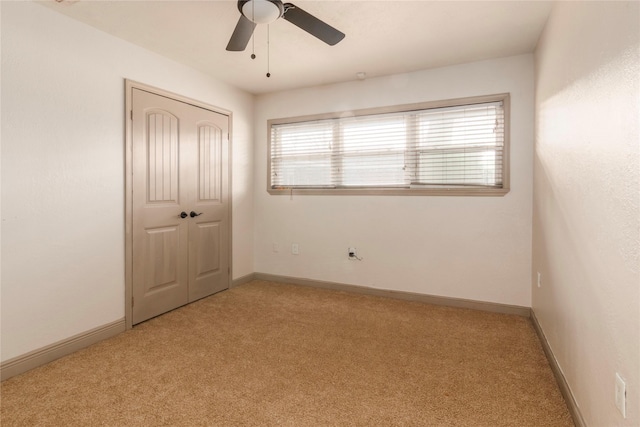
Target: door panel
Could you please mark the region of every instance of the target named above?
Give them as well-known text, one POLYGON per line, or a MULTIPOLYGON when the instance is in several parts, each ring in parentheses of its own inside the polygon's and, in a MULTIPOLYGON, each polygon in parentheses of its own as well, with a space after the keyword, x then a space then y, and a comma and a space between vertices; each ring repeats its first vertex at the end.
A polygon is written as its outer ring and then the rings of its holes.
POLYGON ((148 202, 177 202, 178 194, 178 151, 179 147, 178 132, 178 119, 169 113, 162 111, 148 111, 145 118, 147 130, 147 135, 148 197, 148 202))
POLYGON ((214 273, 218 271, 220 267, 220 222, 204 223, 196 225, 197 233, 195 237, 195 245, 197 250, 195 270, 196 278, 200 278, 214 273))
POLYGON ((221 187, 222 159, 222 130, 215 125, 207 124, 200 124, 198 127, 198 153, 199 159, 198 182, 198 195, 199 201, 213 201, 220 202, 221 187))
POLYGON ((191 229, 193 232, 193 239, 192 244, 194 257, 190 257, 190 285, 190 299, 194 300, 226 288, 220 278, 226 276, 221 270, 221 239, 222 235, 220 222, 207 222, 194 224, 191 229))
POLYGON ((227 288, 229 279, 229 256, 227 248, 230 234, 229 230, 228 205, 229 201, 228 184, 228 152, 224 137, 227 133, 224 121, 203 118, 197 125, 198 133, 197 154, 198 160, 197 177, 197 192, 195 204, 196 213, 200 214, 190 225, 190 234, 194 239, 190 245, 189 268, 189 279, 190 285, 189 299, 192 301, 227 288))
POLYGON ((178 266, 180 262, 180 255, 178 251, 179 245, 179 230, 178 226, 174 226, 146 230, 145 241, 146 245, 144 265, 145 269, 145 296, 151 293, 156 292, 168 287, 174 287, 179 285, 178 276, 178 266))
POLYGON ((228 168, 228 116, 134 88, 132 92, 132 204, 133 302, 132 319, 134 324, 229 287, 229 240, 230 236, 228 168))

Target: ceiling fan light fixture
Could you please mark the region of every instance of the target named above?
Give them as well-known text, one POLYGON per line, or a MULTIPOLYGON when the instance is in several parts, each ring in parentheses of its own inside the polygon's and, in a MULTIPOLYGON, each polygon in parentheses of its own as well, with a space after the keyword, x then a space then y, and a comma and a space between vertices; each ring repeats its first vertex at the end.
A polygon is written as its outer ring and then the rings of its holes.
POLYGON ((254 30, 258 24, 268 24, 281 18, 296 26, 329 45, 333 46, 344 38, 345 34, 300 8, 290 3, 283 4, 283 0, 238 0, 237 7, 241 15, 237 23, 226 49, 228 51, 244 51, 252 37, 254 30))
POLYGON ((282 1, 260 0, 248 0, 242 5, 241 12, 247 19, 257 24, 268 24, 277 20, 283 13, 282 1))

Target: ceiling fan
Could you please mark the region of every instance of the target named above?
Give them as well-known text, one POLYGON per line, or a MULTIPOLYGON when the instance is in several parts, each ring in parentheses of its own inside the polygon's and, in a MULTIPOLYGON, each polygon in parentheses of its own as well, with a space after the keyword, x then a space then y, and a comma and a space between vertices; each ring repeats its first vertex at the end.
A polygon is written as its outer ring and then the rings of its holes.
POLYGON ((226 48, 227 51, 244 51, 257 24, 267 24, 275 21, 281 17, 324 42, 330 45, 335 45, 344 38, 345 34, 341 32, 298 7, 290 3, 284 3, 280 0, 238 0, 238 8, 241 15, 229 42, 226 48))

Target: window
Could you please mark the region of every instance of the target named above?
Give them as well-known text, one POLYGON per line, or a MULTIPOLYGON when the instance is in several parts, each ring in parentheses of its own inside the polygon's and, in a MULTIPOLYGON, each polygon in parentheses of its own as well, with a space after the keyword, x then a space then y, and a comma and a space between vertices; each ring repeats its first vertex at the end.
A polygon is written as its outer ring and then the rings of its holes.
POLYGON ((503 195, 508 192, 509 94, 496 95, 316 116, 269 120, 268 179, 268 191, 272 194, 340 194, 503 195))

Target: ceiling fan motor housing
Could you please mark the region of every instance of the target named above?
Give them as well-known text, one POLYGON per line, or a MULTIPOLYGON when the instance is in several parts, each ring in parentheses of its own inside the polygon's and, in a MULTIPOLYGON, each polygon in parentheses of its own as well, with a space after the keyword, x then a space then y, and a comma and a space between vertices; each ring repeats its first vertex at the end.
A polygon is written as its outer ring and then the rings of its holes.
POLYGON ((284 11, 284 7, 281 0, 238 0, 238 8, 242 15, 251 21, 257 24, 268 24, 275 21, 283 15, 284 11))

